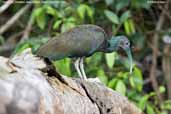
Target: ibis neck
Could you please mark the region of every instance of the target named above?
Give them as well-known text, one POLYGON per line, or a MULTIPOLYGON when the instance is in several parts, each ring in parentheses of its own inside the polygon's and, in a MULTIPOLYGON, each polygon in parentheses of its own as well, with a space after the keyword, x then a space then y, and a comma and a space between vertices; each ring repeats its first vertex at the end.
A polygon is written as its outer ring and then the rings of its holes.
POLYGON ((112 40, 108 40, 107 44, 108 43, 107 49, 106 47, 106 50, 105 48, 106 52, 110 53, 114 51, 117 51, 119 49, 118 46, 117 37, 115 42, 114 40, 113 42, 113 38, 112 40))

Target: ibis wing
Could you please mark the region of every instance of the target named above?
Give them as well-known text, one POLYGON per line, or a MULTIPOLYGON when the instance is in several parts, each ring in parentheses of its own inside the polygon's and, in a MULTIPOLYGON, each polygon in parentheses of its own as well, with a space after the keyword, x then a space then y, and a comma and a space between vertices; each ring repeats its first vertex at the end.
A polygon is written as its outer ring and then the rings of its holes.
POLYGON ((65 40, 61 38, 53 38, 51 39, 45 44, 38 49, 37 54, 39 56, 41 56, 46 57, 50 59, 55 60, 61 59, 67 57, 69 53, 68 50, 69 48, 65 40))
POLYGON ((75 28, 70 31, 66 32, 62 34, 57 38, 54 38, 50 40, 38 50, 37 54, 40 56, 49 57, 47 58, 58 60, 56 59, 61 59, 67 57, 77 57, 88 56, 92 54, 97 51, 97 50, 101 45, 104 41, 104 34, 101 32, 96 33, 92 32, 92 30, 85 28, 75 28))

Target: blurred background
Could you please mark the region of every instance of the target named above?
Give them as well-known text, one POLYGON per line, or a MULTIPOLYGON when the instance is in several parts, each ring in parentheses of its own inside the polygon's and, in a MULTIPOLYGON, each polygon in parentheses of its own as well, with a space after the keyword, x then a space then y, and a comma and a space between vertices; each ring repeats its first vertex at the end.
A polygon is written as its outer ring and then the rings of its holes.
MULTIPOLYGON (((147 114, 171 114, 170 109, 171 111, 171 0, 29 0, 20 1, 14 0, 5 0, 7 1, 0 0, 0 56, 10 57, 22 52, 25 48, 30 48, 34 51, 49 39, 62 33, 80 24, 93 24, 101 26, 109 35, 126 35, 131 42, 131 45, 134 62, 133 73, 129 75, 129 62, 127 56, 121 52, 115 52, 106 54, 102 53, 97 53, 85 60, 85 69, 88 77, 97 77, 107 86, 119 92, 133 102, 147 114)), ((72 77, 77 77, 77 74, 72 63, 75 62, 71 59, 67 58, 59 61, 54 61, 57 70, 63 74, 72 77)))

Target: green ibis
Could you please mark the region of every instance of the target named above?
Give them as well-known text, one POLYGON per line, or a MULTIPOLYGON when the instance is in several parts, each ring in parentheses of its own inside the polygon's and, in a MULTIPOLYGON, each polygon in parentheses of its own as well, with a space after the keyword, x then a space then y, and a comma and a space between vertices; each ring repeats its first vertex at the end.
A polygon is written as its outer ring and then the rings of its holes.
POLYGON ((123 35, 119 36, 112 36, 110 39, 105 32, 101 27, 94 25, 86 24, 88 25, 80 25, 68 31, 63 33, 55 38, 50 39, 47 43, 41 46, 36 53, 39 56, 45 57, 51 60, 58 60, 66 58, 77 58, 77 59, 74 64, 75 64, 75 67, 79 75, 82 79, 87 79, 86 76, 86 74, 84 70, 84 66, 83 61, 84 57, 88 57, 97 52, 112 53, 110 52, 116 51, 121 48, 125 51, 128 56, 130 63, 130 72, 132 72, 132 57, 130 49, 130 43, 126 36, 123 35))

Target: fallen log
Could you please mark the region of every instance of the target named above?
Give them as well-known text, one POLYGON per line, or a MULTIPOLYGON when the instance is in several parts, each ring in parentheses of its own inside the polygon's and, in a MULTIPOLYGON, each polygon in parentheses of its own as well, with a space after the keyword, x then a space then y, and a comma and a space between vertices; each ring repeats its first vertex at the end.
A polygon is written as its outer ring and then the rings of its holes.
POLYGON ((44 69, 48 68, 42 58, 37 57, 31 53, 30 49, 28 49, 23 52, 9 59, 9 58, 0 57, 0 114, 143 114, 133 103, 129 102, 127 98, 112 90, 106 87, 102 84, 98 82, 85 81, 85 80, 70 78, 57 73, 56 74, 47 72, 44 69))

